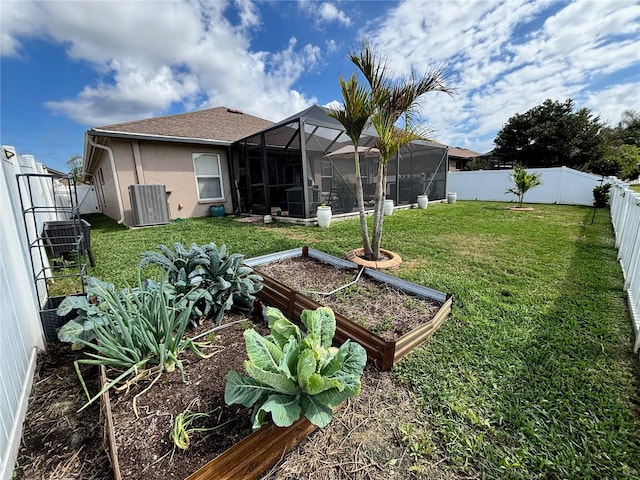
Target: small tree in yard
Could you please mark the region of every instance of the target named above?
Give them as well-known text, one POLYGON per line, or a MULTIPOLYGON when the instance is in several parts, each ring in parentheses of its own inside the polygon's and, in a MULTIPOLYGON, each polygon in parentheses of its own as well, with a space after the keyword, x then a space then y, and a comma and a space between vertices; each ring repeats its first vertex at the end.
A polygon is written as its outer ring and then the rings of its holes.
POLYGON ((509 175, 514 183, 515 187, 507 190, 506 193, 512 193, 518 197, 518 207, 522 207, 523 202, 523 198, 526 192, 533 188, 542 184, 540 177, 540 174, 532 173, 527 172, 525 169, 519 166, 515 166, 514 171, 509 175))
POLYGON ((379 260, 382 234, 384 195, 386 188, 388 162, 401 148, 414 140, 426 138, 417 124, 419 100, 425 93, 436 91, 452 94, 453 90, 445 85, 446 76, 442 68, 435 68, 419 78, 413 75, 407 79, 394 80, 389 72, 385 59, 375 53, 368 42, 364 40, 359 53, 351 53, 350 58, 369 84, 365 87, 359 86, 355 73, 346 81, 340 78, 343 101, 342 108, 331 110, 329 114, 342 124, 355 147, 356 182, 364 256, 370 260, 379 260), (374 198, 373 232, 370 240, 365 215, 361 178, 359 172, 358 140, 365 128, 370 123, 375 129, 378 137, 375 146, 381 152, 374 198), (402 126, 397 125, 402 120, 402 126))

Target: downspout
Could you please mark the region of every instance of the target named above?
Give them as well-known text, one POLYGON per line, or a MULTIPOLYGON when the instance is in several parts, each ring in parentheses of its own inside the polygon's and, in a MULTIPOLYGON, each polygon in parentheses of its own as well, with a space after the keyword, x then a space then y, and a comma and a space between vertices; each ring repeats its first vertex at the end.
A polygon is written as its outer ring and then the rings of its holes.
POLYGON ((124 221, 124 208, 121 196, 120 189, 120 185, 119 185, 113 152, 111 148, 94 142, 90 134, 87 134, 88 142, 94 147, 102 149, 107 151, 109 158, 114 180, 117 187, 115 188, 120 212, 121 216, 117 223, 121 225, 124 221))

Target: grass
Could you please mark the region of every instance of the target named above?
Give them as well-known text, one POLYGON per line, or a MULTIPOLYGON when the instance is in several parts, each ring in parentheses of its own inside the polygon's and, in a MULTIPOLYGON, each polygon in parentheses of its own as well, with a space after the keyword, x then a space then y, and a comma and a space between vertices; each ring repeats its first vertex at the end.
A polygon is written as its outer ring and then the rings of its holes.
MULTIPOLYGON (((519 479, 614 478, 640 478, 639 372, 637 357, 631 353, 633 334, 608 211, 599 209, 591 226, 592 208, 536 204, 533 212, 506 211, 504 204, 485 202, 458 202, 454 205, 436 204, 425 210, 398 211, 385 219, 383 246, 402 255, 404 262, 393 274, 455 295, 453 315, 427 344, 402 361, 393 372, 397 379, 409 385, 421 403, 413 425, 403 425, 397 434, 407 440, 411 454, 423 465, 436 464, 452 476, 519 479)), ((236 223, 232 218, 204 218, 153 228, 127 230, 100 216, 89 216, 97 265, 90 273, 118 285, 135 282, 140 253, 162 243, 225 243, 232 251, 252 256, 305 245, 339 256, 360 244, 357 219, 333 224, 328 230, 280 224, 262 226, 236 223)))
POLYGON ((640 184, 633 184, 635 185, 630 185, 630 188, 636 192, 640 193, 640 184))

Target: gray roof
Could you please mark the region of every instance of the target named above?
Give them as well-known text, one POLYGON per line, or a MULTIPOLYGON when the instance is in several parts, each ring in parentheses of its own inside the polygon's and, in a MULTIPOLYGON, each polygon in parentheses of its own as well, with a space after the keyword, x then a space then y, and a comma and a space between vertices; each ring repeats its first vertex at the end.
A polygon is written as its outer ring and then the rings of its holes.
POLYGON ((146 119, 92 128, 89 133, 98 135, 103 132, 111 135, 116 134, 161 137, 210 140, 223 143, 231 143, 273 125, 270 121, 225 107, 218 107, 209 109, 173 115, 146 119))

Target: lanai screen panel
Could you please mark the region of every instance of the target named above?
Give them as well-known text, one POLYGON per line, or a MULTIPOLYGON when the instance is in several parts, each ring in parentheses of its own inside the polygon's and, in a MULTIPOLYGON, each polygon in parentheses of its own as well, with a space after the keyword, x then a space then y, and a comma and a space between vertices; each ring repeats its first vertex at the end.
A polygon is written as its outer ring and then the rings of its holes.
POLYGON ((396 158, 390 162, 387 180, 387 198, 392 199, 399 205, 416 203, 418 195, 426 193, 430 200, 437 200, 444 199, 446 195, 446 175, 448 164, 447 146, 421 141, 416 141, 402 148, 396 158))
MULTIPOLYGON (((306 167, 314 189, 318 192, 319 202, 329 204, 338 213, 351 211, 355 205, 355 185, 356 179, 355 158, 351 140, 344 132, 341 125, 336 121, 327 116, 328 121, 321 118, 304 118, 306 167), (352 148, 341 154, 335 154, 339 149, 352 148)), ((377 156, 363 154, 360 161, 361 167, 361 177, 366 190, 372 191, 369 199, 366 195, 365 200, 372 205, 373 195, 373 187, 374 175, 377 168, 377 156)), ((360 141, 360 147, 373 146, 374 138, 370 135, 363 135, 360 141)), ((312 217, 316 206, 312 203, 310 213, 312 217)))

